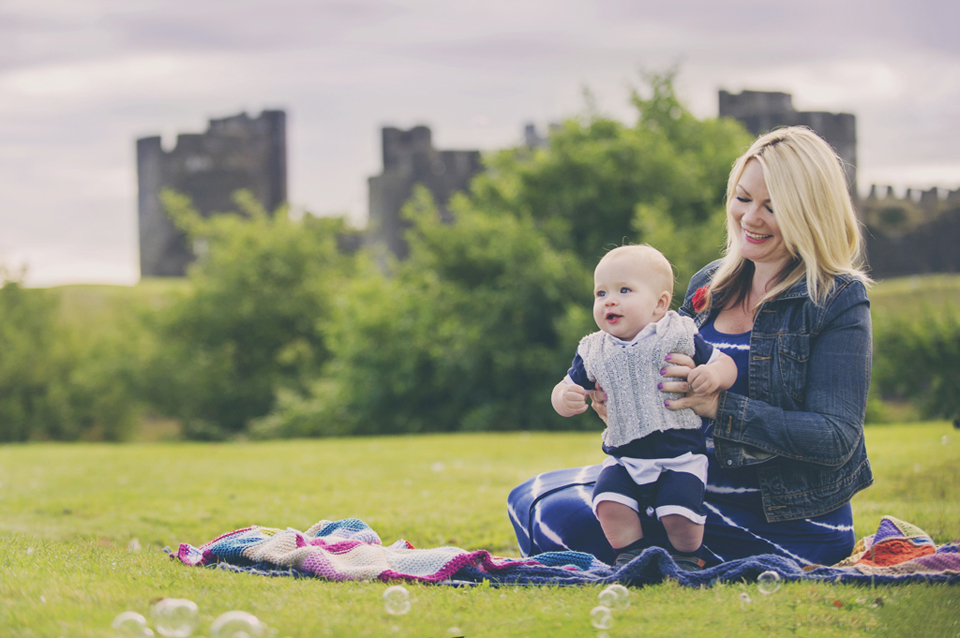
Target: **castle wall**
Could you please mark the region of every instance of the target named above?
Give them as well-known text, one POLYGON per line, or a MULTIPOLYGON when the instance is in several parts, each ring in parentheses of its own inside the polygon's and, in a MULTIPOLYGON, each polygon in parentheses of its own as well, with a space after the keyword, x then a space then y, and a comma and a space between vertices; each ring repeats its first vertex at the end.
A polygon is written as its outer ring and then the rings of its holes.
POLYGON ((722 89, 719 93, 719 116, 738 119, 752 133, 758 136, 778 127, 801 125, 812 129, 831 145, 843 161, 848 183, 856 200, 856 116, 848 113, 808 112, 796 111, 792 105, 792 95, 780 92, 743 91, 739 94, 732 94, 722 89))
POLYGON ((400 217, 401 208, 412 196, 414 185, 421 184, 429 190, 438 206, 443 219, 450 221, 449 200, 455 192, 467 190, 470 179, 482 169, 480 152, 475 150, 443 151, 433 148, 431 130, 423 125, 407 130, 388 127, 382 129, 384 171, 379 175, 368 178, 369 198, 369 225, 365 242, 386 246, 393 254, 402 259, 408 255, 408 247, 402 235, 409 224, 400 217))
POLYGON ((162 276, 184 276, 187 266, 195 257, 182 232, 176 228, 161 204, 159 196, 162 188, 170 188, 189 196, 202 216, 236 210, 231 196, 239 189, 249 189, 259 202, 270 212, 287 199, 286 112, 265 110, 255 119, 244 113, 226 118, 210 120, 208 130, 201 134, 180 134, 173 150, 164 152, 159 136, 137 139, 139 232, 141 277, 162 276))

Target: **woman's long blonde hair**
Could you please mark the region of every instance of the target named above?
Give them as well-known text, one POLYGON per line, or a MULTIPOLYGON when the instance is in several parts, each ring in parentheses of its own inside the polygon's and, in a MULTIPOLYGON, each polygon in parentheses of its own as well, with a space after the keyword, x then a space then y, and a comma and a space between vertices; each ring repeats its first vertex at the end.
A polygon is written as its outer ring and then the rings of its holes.
POLYGON ((713 278, 709 298, 724 297, 725 305, 743 303, 749 293, 755 265, 741 255, 739 243, 740 229, 730 213, 731 203, 736 195, 736 188, 749 161, 756 160, 761 166, 772 207, 785 246, 792 258, 751 310, 776 297, 805 278, 810 298, 816 303, 822 302, 831 290, 836 276, 846 274, 868 285, 871 281, 862 266, 862 240, 860 226, 853 208, 841 160, 829 145, 809 128, 796 126, 774 130, 758 138, 743 156, 736 161, 729 177, 726 197, 727 219, 727 244, 724 256, 713 278))

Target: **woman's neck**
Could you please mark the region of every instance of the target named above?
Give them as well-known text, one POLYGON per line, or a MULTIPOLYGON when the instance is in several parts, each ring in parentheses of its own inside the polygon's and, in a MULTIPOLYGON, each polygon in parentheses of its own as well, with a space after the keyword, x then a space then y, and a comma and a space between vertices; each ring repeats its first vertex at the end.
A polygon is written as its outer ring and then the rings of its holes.
POLYGON ((771 264, 754 262, 754 271, 748 297, 748 301, 752 307, 776 284, 778 278, 787 262, 771 264))

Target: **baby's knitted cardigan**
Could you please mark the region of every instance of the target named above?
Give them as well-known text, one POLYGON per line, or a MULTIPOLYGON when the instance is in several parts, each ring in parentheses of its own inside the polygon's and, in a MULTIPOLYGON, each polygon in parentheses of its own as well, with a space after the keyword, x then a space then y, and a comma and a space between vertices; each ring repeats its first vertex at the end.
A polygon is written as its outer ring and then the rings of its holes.
POLYGON ((660 376, 659 370, 665 365, 665 356, 670 353, 694 354, 694 335, 697 331, 693 320, 670 310, 661 320, 643 330, 652 333, 627 344, 600 330, 581 339, 578 349, 588 375, 598 383, 607 394, 608 425, 603 434, 603 441, 608 446, 621 446, 656 431, 701 428, 701 419, 690 409, 671 411, 664 406, 664 400, 678 398, 683 395, 659 392, 657 385, 662 381, 678 380, 660 376))

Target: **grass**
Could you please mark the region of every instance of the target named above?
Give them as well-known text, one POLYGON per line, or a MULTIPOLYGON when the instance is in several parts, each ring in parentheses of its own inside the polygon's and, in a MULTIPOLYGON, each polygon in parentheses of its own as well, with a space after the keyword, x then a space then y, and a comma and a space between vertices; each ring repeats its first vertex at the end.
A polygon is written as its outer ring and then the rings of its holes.
POLYGON ((102 329, 105 321, 110 328, 131 315, 131 309, 147 308, 158 309, 166 305, 178 295, 186 293, 189 289, 189 281, 184 278, 147 278, 132 286, 87 284, 67 285, 48 288, 59 299, 61 319, 67 324, 82 330, 102 329))
MULTIPOLYGON (((184 542, 198 545, 222 533, 252 524, 304 529, 318 520, 356 516, 368 522, 387 543, 403 537, 419 547, 449 544, 516 557, 515 539, 505 512, 505 497, 513 486, 537 472, 599 461, 597 434, 512 433, 365 438, 227 444, 21 445, 0 447, 0 629, 2 636, 110 637, 109 623, 120 611, 133 610, 149 616, 151 602, 164 597, 190 598, 200 606, 202 636, 217 615, 232 608, 249 611, 277 630, 277 636, 593 636, 588 613, 597 603, 599 587, 541 588, 456 588, 407 584, 414 599, 412 613, 396 618, 382 610, 383 583, 344 583, 260 577, 185 567, 166 558, 161 548, 184 542)), ((771 596, 760 595, 750 583, 725 584, 697 591, 668 583, 633 591, 631 608, 618 614, 609 636, 790 635, 802 636, 957 636, 958 587, 917 585, 869 588, 834 584, 793 583, 771 596)), ((853 499, 858 534, 869 534, 886 513, 922 526, 940 543, 960 537, 960 433, 944 422, 869 427, 868 445, 878 484, 853 499)))
POLYGON ((868 291, 875 319, 878 315, 911 317, 920 307, 927 306, 937 308, 948 304, 960 308, 960 277, 956 274, 926 274, 880 281, 868 291))

